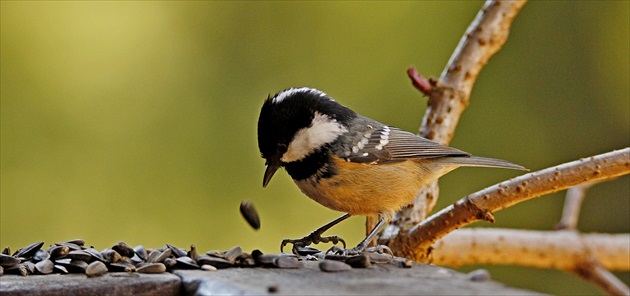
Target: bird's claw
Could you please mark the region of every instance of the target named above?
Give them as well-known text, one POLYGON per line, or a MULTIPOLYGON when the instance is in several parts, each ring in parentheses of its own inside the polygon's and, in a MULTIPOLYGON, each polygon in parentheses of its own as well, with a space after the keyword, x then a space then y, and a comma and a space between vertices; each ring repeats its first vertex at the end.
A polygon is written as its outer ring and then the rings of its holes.
POLYGON ((293 245, 292 250, 292 254, 298 254, 298 249, 308 246, 312 244, 324 243, 328 243, 330 242, 334 244, 342 243, 344 250, 346 246, 346 242, 341 237, 335 236, 322 236, 319 234, 314 232, 302 238, 298 239, 283 239, 281 243, 281 252, 283 252, 283 248, 289 243, 293 245))
POLYGON ((375 246, 366 248, 365 252, 368 252, 381 254, 386 253, 394 257, 394 255, 392 251, 388 246, 384 245, 377 245, 375 246))
POLYGON ((353 256, 358 255, 363 252, 362 251, 357 249, 358 248, 347 249, 344 247, 345 248, 341 248, 337 246, 332 247, 326 251, 326 254, 330 254, 342 256, 353 256))
POLYGON ((376 253, 381 254, 386 253, 394 257, 393 253, 390 248, 384 245, 379 245, 375 246, 362 249, 358 246, 354 248, 350 249, 341 248, 337 246, 332 247, 326 251, 326 254, 331 254, 343 256, 355 256, 364 253, 376 253))

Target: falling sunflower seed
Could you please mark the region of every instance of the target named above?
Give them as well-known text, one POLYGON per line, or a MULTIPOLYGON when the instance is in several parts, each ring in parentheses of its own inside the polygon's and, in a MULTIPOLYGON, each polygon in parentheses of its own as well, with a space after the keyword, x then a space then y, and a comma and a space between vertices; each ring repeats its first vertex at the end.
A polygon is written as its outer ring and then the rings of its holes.
POLYGON ((251 227, 255 229, 255 230, 259 230, 261 225, 260 224, 260 219, 258 214, 252 203, 248 200, 243 200, 240 205, 240 211, 242 215, 251 227))

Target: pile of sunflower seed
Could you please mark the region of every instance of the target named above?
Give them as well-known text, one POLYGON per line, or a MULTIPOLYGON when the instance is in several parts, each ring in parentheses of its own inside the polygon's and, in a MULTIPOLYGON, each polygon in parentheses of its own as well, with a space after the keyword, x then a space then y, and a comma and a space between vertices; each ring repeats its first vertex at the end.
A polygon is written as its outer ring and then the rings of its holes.
POLYGON ((297 255, 284 253, 278 254, 264 254, 258 250, 254 250, 250 253, 245 252, 238 246, 225 251, 212 250, 200 255, 193 244, 188 251, 168 244, 158 249, 146 249, 141 244, 133 248, 124 242, 120 242, 110 248, 99 251, 92 247, 85 246, 85 242, 80 239, 56 243, 43 250, 44 242, 34 243, 18 250, 11 255, 9 247, 5 248, 0 255, 0 274, 16 274, 24 276, 35 274, 43 275, 57 273, 57 274, 82 273, 90 277, 100 276, 108 272, 162 273, 180 269, 199 269, 207 271, 235 267, 298 268, 303 267, 303 260, 321 261, 319 266, 322 271, 334 272, 367 267, 373 264, 397 262, 398 266, 405 267, 411 267, 411 261, 376 252, 362 254, 355 256, 344 256, 327 254, 316 249, 309 247, 299 249, 297 255))

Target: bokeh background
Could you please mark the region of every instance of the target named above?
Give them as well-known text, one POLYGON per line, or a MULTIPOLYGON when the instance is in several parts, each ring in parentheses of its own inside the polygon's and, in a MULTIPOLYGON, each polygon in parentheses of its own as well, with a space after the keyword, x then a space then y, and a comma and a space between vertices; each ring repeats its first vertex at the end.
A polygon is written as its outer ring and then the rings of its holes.
MULTIPOLYGON (((15 249, 36 241, 53 242, 81 238, 101 250, 119 241, 156 248, 168 243, 184 247, 194 244, 201 250, 226 249, 238 244, 246 250, 258 248, 265 252, 277 252, 281 238, 302 236, 340 215, 304 197, 284 172, 278 173, 266 190, 261 187, 264 168, 256 143, 256 124, 260 106, 267 96, 290 86, 316 86, 359 113, 410 131, 417 131, 427 100, 412 88, 404 70, 414 64, 423 75, 438 77, 482 1, 442 2, 14 2, 1 1, 1 177, 0 244, 15 249), (253 201, 261 216, 262 229, 256 233, 244 222, 237 209, 244 198, 253 201)), ((515 21, 508 42, 483 70, 451 145, 472 153, 506 159, 534 170, 630 146, 629 1, 534 2, 527 4, 515 21)), ((630 179, 626 176, 592 188, 584 204, 579 227, 586 232, 630 232, 630 179)), ((588 294, 601 292, 574 276, 558 271, 511 267, 488 267, 494 279, 519 287, 560 294, 588 294)), ((560 217, 564 192, 533 200, 496 213, 496 224, 478 223, 473 226, 550 230, 560 217)), ((464 168, 442 177, 439 209, 470 193, 519 174, 508 170, 464 168)), ((355 217, 331 230, 355 245, 363 236, 363 218, 355 217)), ((628 272, 617 274, 628 283, 628 272)))

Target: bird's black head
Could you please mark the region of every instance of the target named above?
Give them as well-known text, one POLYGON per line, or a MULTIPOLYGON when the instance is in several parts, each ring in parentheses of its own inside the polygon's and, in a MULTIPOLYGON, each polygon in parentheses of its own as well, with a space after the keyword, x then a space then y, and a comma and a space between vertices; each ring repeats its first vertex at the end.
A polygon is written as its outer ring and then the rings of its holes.
POLYGON ((265 174, 263 186, 267 184, 277 169, 285 164, 301 160, 314 153, 336 140, 338 136, 347 131, 347 122, 357 115, 352 110, 336 102, 324 93, 315 89, 302 87, 286 89, 267 99, 262 107, 258 123, 258 144, 262 157, 266 159, 267 168, 265 174))

